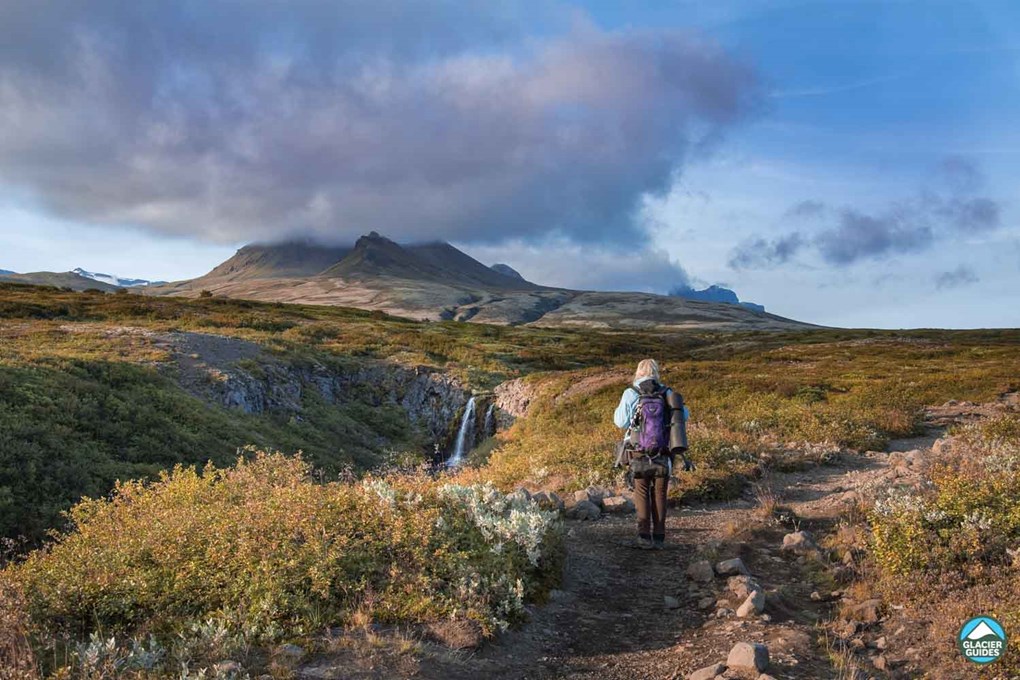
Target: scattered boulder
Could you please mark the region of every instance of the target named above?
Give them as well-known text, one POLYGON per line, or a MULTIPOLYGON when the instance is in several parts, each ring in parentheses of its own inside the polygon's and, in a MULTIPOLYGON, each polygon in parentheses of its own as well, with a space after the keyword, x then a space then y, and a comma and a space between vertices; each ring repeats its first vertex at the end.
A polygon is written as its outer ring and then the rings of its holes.
POLYGON ((581 520, 597 520, 601 515, 601 511, 598 505, 588 500, 581 500, 574 505, 567 513, 568 517, 581 520))
POLYGON ((860 621, 867 624, 878 622, 880 617, 880 609, 883 601, 876 598, 867 600, 855 605, 851 606, 848 611, 849 617, 856 621, 860 621))
POLYGON ((736 611, 737 616, 741 618, 746 618, 753 615, 761 614, 764 610, 766 599, 764 593, 760 590, 754 590, 749 594, 745 600, 736 611))
POLYGON ((613 495, 610 491, 602 487, 591 485, 585 489, 579 490, 574 493, 574 498, 575 502, 587 501, 593 503, 601 509, 603 505, 603 501, 613 495))
POLYGON ((672 596, 666 595, 662 597, 664 605, 667 609, 677 609, 680 607, 680 603, 678 599, 672 596))
POLYGON ((710 562, 706 560, 700 560, 690 564, 686 571, 686 575, 692 580, 705 583, 713 580, 715 576, 714 571, 710 562))
POLYGON ((758 583, 751 577, 747 575, 737 575, 729 578, 727 582, 728 589, 737 599, 742 600, 746 599, 754 590, 762 590, 758 583))
POLYGON ((687 676, 687 680, 714 680, 715 676, 722 674, 726 669, 726 665, 719 663, 718 663, 702 668, 693 672, 687 676))
POLYGON ((769 664, 769 656, 768 649, 765 645, 757 643, 738 642, 731 650, 728 655, 726 665, 729 669, 744 672, 751 672, 760 673, 766 670, 769 664))
POLYGON ((715 571, 720 575, 733 575, 740 574, 750 576, 750 571, 739 557, 719 562, 715 567, 715 571))
POLYGON ((627 514, 631 513, 635 511, 635 504, 630 500, 621 496, 614 496, 607 498, 602 501, 604 511, 608 513, 627 514))
POLYGON ((564 510, 564 504, 558 495, 550 491, 540 491, 532 495, 532 500, 545 510, 560 511, 564 510))
POLYGON ((782 550, 792 552, 799 555, 805 555, 817 551, 818 547, 810 533, 804 530, 784 535, 783 541, 782 550))

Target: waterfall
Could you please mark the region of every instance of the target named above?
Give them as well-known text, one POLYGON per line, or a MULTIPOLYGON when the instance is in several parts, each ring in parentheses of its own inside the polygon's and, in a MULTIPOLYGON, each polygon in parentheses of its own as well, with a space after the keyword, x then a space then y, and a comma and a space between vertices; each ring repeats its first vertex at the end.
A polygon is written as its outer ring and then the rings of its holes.
POLYGON ((455 442, 454 452, 447 462, 447 466, 454 466, 459 465, 462 461, 468 436, 473 433, 475 406, 475 399, 473 396, 468 400, 463 417, 455 442))
POLYGON ((495 434, 494 421, 493 422, 495 403, 490 403, 485 415, 483 435, 485 437, 489 437, 495 434))

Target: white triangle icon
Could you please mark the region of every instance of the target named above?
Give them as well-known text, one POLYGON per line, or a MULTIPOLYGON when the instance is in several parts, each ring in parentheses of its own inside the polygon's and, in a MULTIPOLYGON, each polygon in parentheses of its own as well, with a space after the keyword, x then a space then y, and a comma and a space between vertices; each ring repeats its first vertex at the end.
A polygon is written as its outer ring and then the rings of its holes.
POLYGON ((985 621, 981 621, 971 632, 967 634, 966 639, 973 640, 977 640, 985 637, 989 635, 998 636, 985 621))

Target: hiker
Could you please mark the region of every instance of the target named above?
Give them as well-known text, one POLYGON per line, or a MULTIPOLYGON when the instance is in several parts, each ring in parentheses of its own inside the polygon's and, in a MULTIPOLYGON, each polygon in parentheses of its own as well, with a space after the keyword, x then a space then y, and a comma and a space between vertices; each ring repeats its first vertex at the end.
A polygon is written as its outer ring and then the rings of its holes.
POLYGON ((684 454, 687 448, 686 423, 689 414, 681 395, 660 383, 659 367, 655 359, 644 359, 638 363, 632 384, 624 392, 614 414, 614 421, 617 427, 626 430, 626 434, 618 449, 617 465, 627 465, 634 484, 634 496, 638 520, 638 537, 636 546, 644 549, 664 549, 668 483, 673 471, 674 458, 678 453, 682 458, 685 469, 691 469, 691 464, 684 454))

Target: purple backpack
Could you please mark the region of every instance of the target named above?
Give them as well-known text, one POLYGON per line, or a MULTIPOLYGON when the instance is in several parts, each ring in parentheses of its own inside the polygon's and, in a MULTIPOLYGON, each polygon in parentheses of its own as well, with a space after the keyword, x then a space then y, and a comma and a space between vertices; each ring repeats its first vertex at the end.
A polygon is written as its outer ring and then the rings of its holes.
POLYGON ((670 412, 666 399, 667 390, 653 380, 646 380, 639 384, 637 389, 639 396, 631 424, 631 442, 634 447, 644 453, 654 455, 666 452, 669 448, 670 412))

